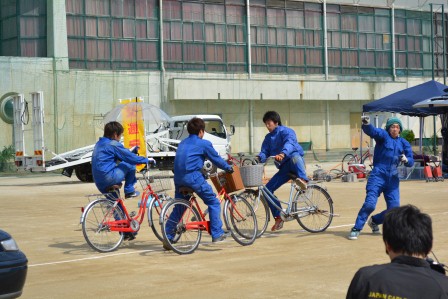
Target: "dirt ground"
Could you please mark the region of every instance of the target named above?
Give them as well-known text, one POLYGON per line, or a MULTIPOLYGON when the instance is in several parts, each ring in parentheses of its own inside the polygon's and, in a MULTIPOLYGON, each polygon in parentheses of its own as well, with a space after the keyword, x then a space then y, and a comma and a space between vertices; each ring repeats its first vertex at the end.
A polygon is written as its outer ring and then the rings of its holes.
MULTIPOLYGON (((280 232, 268 232, 251 246, 241 247, 230 237, 224 243, 212 244, 210 236, 203 234, 202 243, 194 254, 181 256, 171 252, 165 252, 145 221, 136 240, 124 243, 117 251, 107 254, 96 253, 85 243, 79 222, 82 207, 88 203, 85 195, 97 192, 94 184, 82 183, 75 179, 52 174, 0 176, 0 227, 12 234, 29 260, 29 271, 22 298, 247 298, 344 298, 351 279, 358 268, 365 265, 388 262, 381 236, 371 234, 367 227, 357 241, 350 241, 346 237, 364 200, 366 182, 345 183, 333 181, 324 184, 333 198, 335 211, 339 216, 334 218, 330 228, 323 233, 313 234, 303 231, 296 221, 287 222, 280 232)), ((448 263, 448 182, 405 181, 401 183, 401 204, 413 203, 432 217, 435 241, 433 249, 440 261, 448 263)), ((285 198, 290 189, 283 186, 277 194, 285 198)), ((128 200, 126 206, 137 209, 137 199, 128 200)), ((386 207, 381 196, 376 212, 386 207)))

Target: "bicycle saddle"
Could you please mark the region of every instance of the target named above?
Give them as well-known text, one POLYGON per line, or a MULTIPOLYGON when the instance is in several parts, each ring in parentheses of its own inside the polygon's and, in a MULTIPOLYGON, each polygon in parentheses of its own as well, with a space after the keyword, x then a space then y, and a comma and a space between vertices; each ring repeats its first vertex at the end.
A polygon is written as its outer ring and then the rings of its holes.
POLYGON ((185 196, 188 195, 192 194, 195 191, 192 188, 188 187, 180 187, 179 189, 179 193, 180 193, 185 196))
POLYGON ((288 176, 293 180, 297 179, 298 178, 297 175, 296 175, 292 173, 288 173, 288 176))
POLYGON ((120 189, 122 185, 123 184, 115 184, 117 185, 113 185, 107 188, 106 187, 106 192, 110 193, 113 192, 114 192, 120 189))
POLYGON ((352 147, 352 148, 353 151, 357 151, 358 149, 358 147, 352 147))

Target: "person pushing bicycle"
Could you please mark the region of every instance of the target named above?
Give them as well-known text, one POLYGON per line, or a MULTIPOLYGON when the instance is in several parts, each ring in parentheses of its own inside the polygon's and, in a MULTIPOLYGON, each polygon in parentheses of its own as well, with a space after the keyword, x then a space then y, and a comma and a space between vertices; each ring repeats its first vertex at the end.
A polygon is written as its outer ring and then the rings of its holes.
POLYGON ((392 117, 387 120, 386 129, 376 128, 370 123, 370 116, 362 116, 362 129, 365 133, 376 141, 373 163, 374 167, 369 176, 366 187, 366 196, 365 201, 359 212, 354 225, 349 234, 348 239, 353 240, 357 239, 369 216, 375 210, 379 195, 383 193, 387 205, 387 209, 369 218, 368 224, 374 234, 381 234, 378 225, 383 223, 386 212, 392 208, 400 206, 399 185, 399 180, 397 167, 401 162, 407 167, 412 167, 414 163, 412 149, 408 141, 398 135, 403 131, 401 122, 397 117, 392 117))
MULTIPOLYGON (((188 137, 181 141, 176 152, 174 163, 175 198, 189 199, 189 195, 184 195, 180 193, 180 187, 190 187, 199 196, 208 207, 210 222, 212 241, 217 242, 223 241, 227 236, 222 227, 220 202, 212 188, 207 182, 201 170, 204 164, 205 159, 208 159, 219 168, 224 170, 229 173, 233 173, 233 168, 223 159, 221 158, 213 147, 211 142, 203 139, 205 131, 205 124, 203 120, 195 117, 190 120, 187 125, 188 137)), ((167 231, 173 230, 169 226, 173 223, 177 223, 182 211, 174 209, 169 218, 174 221, 171 221, 167 224, 167 231)), ((176 236, 168 236, 173 239, 176 236)))
MULTIPOLYGON (((263 117, 263 121, 269 132, 266 136, 262 144, 261 150, 258 156, 259 161, 263 163, 271 156, 275 156, 275 165, 279 170, 269 181, 266 185, 266 188, 273 193, 284 184, 290 180, 289 174, 291 173, 297 176, 296 182, 303 190, 307 188, 308 179, 305 168, 305 163, 303 158, 304 152, 297 139, 296 134, 293 130, 282 125, 280 115, 274 111, 267 111, 263 117)), ((269 202, 270 209, 275 220, 275 223, 270 231, 276 231, 282 229, 284 222, 280 216, 280 211, 269 202)), ((281 202, 274 198, 274 200, 279 207, 281 202)))

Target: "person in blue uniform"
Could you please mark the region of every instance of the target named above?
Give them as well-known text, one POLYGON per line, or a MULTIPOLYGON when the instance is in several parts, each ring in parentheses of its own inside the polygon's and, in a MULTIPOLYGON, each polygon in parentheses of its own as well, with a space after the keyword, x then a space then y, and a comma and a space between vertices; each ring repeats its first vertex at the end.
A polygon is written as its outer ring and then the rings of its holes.
POLYGON ((353 277, 346 295, 346 299, 371 298, 448 298, 448 277, 444 275, 443 268, 426 259, 433 246, 433 239, 432 222, 430 216, 422 212, 414 206, 410 205, 390 209, 385 216, 383 227, 383 237, 386 253, 392 262, 385 264, 368 266, 360 268, 353 277))
MULTIPOLYGON (((296 182, 302 189, 306 189, 308 180, 306 173, 304 158, 304 152, 297 139, 295 132, 291 129, 282 125, 280 115, 274 111, 267 111, 263 117, 263 121, 269 132, 266 136, 262 144, 261 150, 258 156, 259 161, 263 163, 271 156, 275 156, 275 165, 279 170, 269 181, 266 185, 267 189, 273 193, 290 179, 288 174, 291 173, 297 176, 296 182)), ((276 231, 283 228, 283 221, 280 216, 280 211, 273 206, 270 202, 268 202, 273 216, 275 220, 275 223, 271 230, 276 231)), ((276 199, 273 199, 279 207, 281 203, 276 199)))
POLYGON ((403 130, 401 121, 395 117, 391 117, 387 121, 385 130, 380 128, 376 128, 370 124, 370 120, 369 116, 362 116, 362 130, 369 136, 374 139, 376 143, 374 151, 373 164, 373 168, 370 173, 366 187, 366 196, 365 201, 359 212, 354 225, 348 237, 351 240, 356 240, 368 219, 369 215, 375 210, 378 198, 382 192, 386 202, 387 209, 373 216, 369 219, 368 224, 374 234, 381 234, 378 225, 383 223, 385 213, 389 210, 400 205, 399 184, 399 180, 397 167, 401 163, 408 167, 412 167, 414 163, 412 149, 408 141, 398 135, 403 130))
POLYGON ((125 198, 136 197, 140 193, 134 189, 136 182, 136 166, 134 165, 153 163, 155 160, 140 156, 126 148, 120 142, 120 138, 124 131, 123 126, 119 123, 114 121, 106 124, 104 128, 104 134, 95 145, 92 156, 92 171, 94 180, 98 190, 102 193, 109 193, 108 189, 114 185, 120 185, 124 179, 124 188, 125 198))
MULTIPOLYGON (((221 211, 220 202, 212 188, 207 182, 201 170, 204 164, 205 159, 209 159, 215 166, 232 174, 233 169, 225 160, 221 158, 213 147, 211 142, 203 139, 205 131, 205 124, 203 120, 199 118, 192 118, 187 125, 188 137, 181 141, 177 149, 174 164, 175 198, 180 198, 189 199, 189 195, 184 195, 179 192, 180 187, 190 187, 199 196, 208 207, 210 222, 212 241, 217 242, 223 241, 228 236, 222 228, 221 211)), ((180 216, 183 211, 176 210, 176 207, 170 215, 170 220, 166 225, 166 231, 169 232, 174 229, 174 224, 177 223, 180 216)), ((174 235, 168 233, 168 238, 174 238, 174 235)), ((169 248, 164 245, 165 250, 169 248)))

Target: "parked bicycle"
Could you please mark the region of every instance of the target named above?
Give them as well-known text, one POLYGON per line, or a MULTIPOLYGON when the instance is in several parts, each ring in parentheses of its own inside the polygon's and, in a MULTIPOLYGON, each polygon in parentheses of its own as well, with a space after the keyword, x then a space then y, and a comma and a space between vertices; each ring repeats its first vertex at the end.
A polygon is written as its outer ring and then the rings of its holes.
POLYGON ((288 201, 284 201, 280 200, 280 206, 274 203, 273 198, 279 199, 267 189, 262 180, 264 164, 245 166, 240 169, 243 181, 246 187, 255 187, 258 189, 246 189, 240 195, 248 201, 252 205, 257 216, 258 231, 257 236, 258 238, 266 231, 270 217, 269 201, 279 212, 282 220, 287 221, 296 220, 302 228, 309 232, 315 233, 325 231, 330 225, 334 216, 333 211, 333 201, 331 197, 325 189, 310 181, 305 191, 299 188, 295 181, 297 177, 291 173, 290 193, 288 201))
POLYGON ((171 198, 164 192, 171 189, 171 179, 168 172, 164 171, 152 176, 148 173, 144 174, 140 181, 144 189, 139 206, 138 213, 128 211, 124 203, 124 199, 120 195, 120 185, 111 186, 109 193, 92 195, 88 196, 91 201, 84 209, 81 218, 82 229, 84 237, 89 245, 95 250, 102 252, 108 252, 116 250, 121 244, 126 234, 136 234, 139 230, 143 221, 146 210, 148 210, 148 223, 157 238, 162 241, 163 239, 159 223, 160 213, 163 207, 171 198))
MULTIPOLYGON (((162 227, 162 233, 164 240, 164 244, 178 254, 188 254, 194 252, 200 243, 202 231, 207 231, 210 235, 210 221, 206 219, 206 213, 202 211, 197 199, 191 188, 183 187, 179 191, 185 195, 190 195, 189 200, 181 199, 175 199, 167 203, 163 209, 160 218, 160 223, 162 227), (169 217, 169 215, 179 215, 179 217, 169 217)), ((257 220, 252 206, 243 198, 234 194, 228 194, 235 191, 230 181, 234 181, 233 177, 238 175, 240 171, 236 171, 232 174, 228 174, 224 172, 217 174, 214 180, 221 186, 218 197, 221 202, 225 201, 223 211, 223 218, 226 227, 230 232, 235 241, 244 246, 252 244, 255 240, 257 233, 257 220)))
POLYGON ((361 157, 358 154, 358 147, 354 147, 352 148, 353 152, 345 155, 342 160, 342 172, 346 173, 350 171, 349 166, 353 164, 364 164, 365 166, 366 162, 368 162, 368 166, 372 168, 373 166, 373 155, 370 151, 370 144, 366 141, 364 142, 367 144, 367 148, 365 152, 363 153, 361 157))

